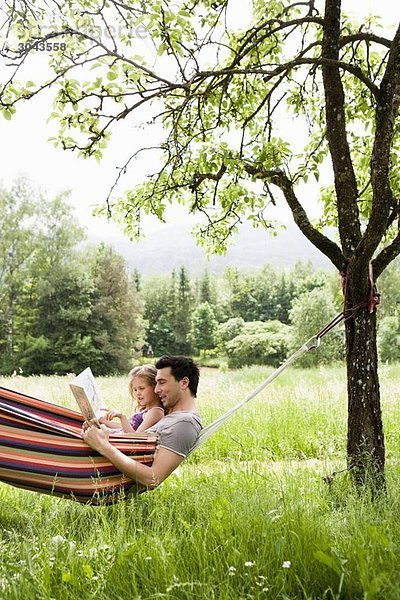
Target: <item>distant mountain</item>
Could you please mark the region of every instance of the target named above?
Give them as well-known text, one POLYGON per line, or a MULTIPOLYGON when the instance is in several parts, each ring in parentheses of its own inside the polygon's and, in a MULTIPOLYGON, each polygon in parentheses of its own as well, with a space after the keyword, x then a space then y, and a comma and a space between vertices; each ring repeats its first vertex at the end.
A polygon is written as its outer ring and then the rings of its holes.
POLYGON ((253 228, 247 224, 243 224, 234 238, 226 256, 213 256, 208 259, 202 248, 196 245, 195 241, 189 230, 180 225, 167 225, 148 235, 140 242, 132 242, 124 236, 112 236, 106 239, 91 235, 91 240, 96 242, 104 241, 111 244, 126 260, 131 269, 137 268, 143 275, 151 275, 163 273, 169 273, 183 264, 194 277, 206 269, 216 274, 222 273, 228 265, 237 267, 244 271, 256 270, 268 263, 283 267, 291 267, 298 261, 311 261, 316 268, 331 269, 332 265, 300 232, 295 225, 290 224, 280 231, 276 237, 272 237, 267 231, 253 228))

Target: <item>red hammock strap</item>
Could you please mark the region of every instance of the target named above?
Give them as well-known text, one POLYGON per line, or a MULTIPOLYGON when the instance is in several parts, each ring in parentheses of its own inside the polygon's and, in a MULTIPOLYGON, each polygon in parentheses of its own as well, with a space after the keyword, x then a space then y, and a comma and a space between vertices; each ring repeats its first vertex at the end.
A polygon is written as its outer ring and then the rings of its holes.
POLYGON ((369 313, 373 313, 376 309, 380 302, 380 295, 377 290, 373 277, 373 269, 371 261, 369 264, 369 274, 370 288, 370 292, 367 305, 368 307, 369 313))
MULTIPOLYGON (((346 321, 354 317, 357 312, 364 308, 368 308, 370 314, 374 312, 380 303, 380 295, 378 292, 374 281, 372 264, 370 261, 369 266, 369 295, 365 300, 349 308, 344 308, 342 312, 339 313, 315 335, 315 338, 320 339, 338 324, 342 321, 346 321)), ((346 305, 347 291, 347 273, 340 272, 344 301, 344 306, 346 305)))
MULTIPOLYGON (((347 313, 353 313, 357 312, 363 308, 368 308, 369 313, 373 313, 376 309, 380 302, 380 294, 378 293, 376 285, 374 281, 372 264, 370 261, 369 266, 369 293, 366 299, 359 303, 351 307, 343 310, 347 313)), ((347 294, 347 284, 348 278, 347 271, 349 270, 350 264, 349 262, 346 273, 340 272, 342 287, 344 298, 344 306, 346 306, 347 294)))
POLYGON ((325 335, 345 318, 345 314, 344 312, 340 312, 326 325, 314 336, 318 339, 322 338, 325 335))

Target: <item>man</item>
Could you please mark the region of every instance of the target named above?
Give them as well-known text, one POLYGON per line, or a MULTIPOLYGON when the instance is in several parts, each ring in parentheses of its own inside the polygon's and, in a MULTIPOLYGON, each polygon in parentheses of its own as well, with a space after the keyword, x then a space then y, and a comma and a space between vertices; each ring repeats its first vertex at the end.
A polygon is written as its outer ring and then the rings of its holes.
POLYGON ((157 370, 155 391, 159 396, 167 414, 148 431, 157 434, 159 438, 159 447, 154 459, 152 466, 145 465, 131 459, 110 444, 109 439, 109 433, 106 427, 98 428, 95 424, 86 423, 84 427, 83 438, 90 446, 113 463, 115 467, 129 478, 148 488, 154 488, 171 474, 185 458, 196 441, 201 430, 201 421, 195 403, 199 378, 199 369, 192 359, 182 356, 176 356, 164 355, 155 364, 157 370))

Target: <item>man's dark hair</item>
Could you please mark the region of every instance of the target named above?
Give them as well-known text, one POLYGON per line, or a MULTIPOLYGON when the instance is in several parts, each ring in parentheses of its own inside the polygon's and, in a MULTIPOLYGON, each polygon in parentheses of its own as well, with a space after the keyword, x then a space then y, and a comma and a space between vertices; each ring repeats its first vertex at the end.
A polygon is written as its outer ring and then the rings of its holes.
POLYGON ((181 381, 184 377, 188 377, 189 381, 189 389, 194 397, 196 397, 200 373, 197 365, 191 358, 180 355, 163 355, 156 361, 155 366, 158 369, 162 369, 167 367, 171 367, 171 373, 177 381, 181 381))

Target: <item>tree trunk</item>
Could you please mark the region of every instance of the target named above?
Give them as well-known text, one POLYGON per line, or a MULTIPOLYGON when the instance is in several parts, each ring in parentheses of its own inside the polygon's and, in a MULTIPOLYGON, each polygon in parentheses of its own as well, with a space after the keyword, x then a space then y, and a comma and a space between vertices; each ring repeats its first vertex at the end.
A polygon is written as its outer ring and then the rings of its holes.
POLYGON ((376 488, 384 488, 385 484, 384 474, 385 458, 384 438, 382 424, 380 401, 376 336, 376 312, 370 314, 367 308, 363 308, 351 319, 346 324, 346 351, 348 394, 348 425, 347 456, 348 466, 357 484, 371 483, 376 488))

